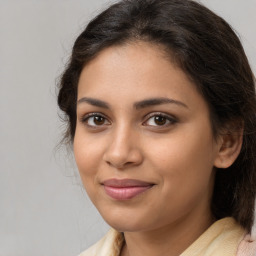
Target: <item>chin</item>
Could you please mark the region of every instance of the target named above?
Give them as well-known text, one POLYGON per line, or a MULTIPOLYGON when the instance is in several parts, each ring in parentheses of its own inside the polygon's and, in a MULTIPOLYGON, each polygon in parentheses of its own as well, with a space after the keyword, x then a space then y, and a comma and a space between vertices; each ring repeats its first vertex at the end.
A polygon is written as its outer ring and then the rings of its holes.
POLYGON ((140 231, 144 230, 147 223, 140 218, 138 217, 140 216, 135 216, 127 214, 115 213, 114 214, 112 210, 111 215, 107 214, 107 215, 100 212, 103 218, 111 227, 120 232, 133 232, 140 231))
POLYGON ((124 221, 122 223, 120 222, 115 221, 114 223, 112 222, 108 222, 109 225, 116 230, 120 232, 132 232, 143 231, 143 228, 139 225, 135 223, 128 223, 124 221))

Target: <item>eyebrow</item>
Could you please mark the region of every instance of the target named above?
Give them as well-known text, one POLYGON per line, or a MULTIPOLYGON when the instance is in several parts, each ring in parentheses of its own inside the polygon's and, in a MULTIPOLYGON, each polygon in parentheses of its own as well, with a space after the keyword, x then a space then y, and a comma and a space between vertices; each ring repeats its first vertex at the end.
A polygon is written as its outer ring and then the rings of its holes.
POLYGON ((86 103, 90 104, 91 105, 103 108, 110 109, 110 108, 109 104, 103 101, 97 99, 85 97, 82 98, 77 101, 77 104, 86 103))
MULTIPOLYGON (((153 98, 147 99, 140 101, 134 103, 134 108, 137 109, 141 109, 146 108, 151 106, 167 104, 174 104, 187 108, 189 107, 184 103, 180 101, 168 98, 162 97, 159 98, 153 98)), ((92 98, 84 97, 77 101, 77 104, 86 103, 90 104, 91 105, 96 106, 101 108, 110 109, 110 105, 107 103, 101 100, 92 98)))
POLYGON ((174 104, 187 108, 189 107, 184 103, 180 101, 168 98, 162 97, 160 98, 153 98, 144 100, 137 102, 134 103, 135 110, 136 109, 140 109, 145 108, 150 106, 166 104, 174 104))

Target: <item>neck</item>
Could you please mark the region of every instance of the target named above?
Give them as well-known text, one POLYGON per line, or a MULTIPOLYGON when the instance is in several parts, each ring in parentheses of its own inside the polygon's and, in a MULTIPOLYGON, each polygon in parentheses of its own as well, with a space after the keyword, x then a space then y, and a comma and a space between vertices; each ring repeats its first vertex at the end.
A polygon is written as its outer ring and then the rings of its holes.
POLYGON ((163 256, 167 255, 178 256, 196 240, 214 221, 211 215, 206 214, 205 217, 201 217, 199 221, 195 221, 190 218, 183 218, 175 223, 154 230, 138 232, 124 232, 125 242, 122 252, 121 256, 140 256, 144 255, 151 256, 163 256))

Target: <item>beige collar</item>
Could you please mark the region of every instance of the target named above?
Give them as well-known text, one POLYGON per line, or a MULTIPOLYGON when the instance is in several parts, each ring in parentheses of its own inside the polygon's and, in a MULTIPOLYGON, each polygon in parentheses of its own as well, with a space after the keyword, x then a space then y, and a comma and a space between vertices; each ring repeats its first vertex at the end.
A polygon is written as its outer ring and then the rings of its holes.
MULTIPOLYGON (((234 219, 229 217, 217 221, 212 225, 192 244, 179 256, 234 256, 236 255, 239 243, 241 242, 245 235, 245 231, 234 219)), ((100 241, 79 256, 119 256, 124 242, 124 237, 122 233, 118 232, 113 229, 111 229, 100 241)))
POLYGON ((238 246, 245 234, 244 230, 234 219, 229 217, 230 218, 225 218, 217 221, 212 225, 192 244, 179 256, 235 256, 237 251, 238 246))

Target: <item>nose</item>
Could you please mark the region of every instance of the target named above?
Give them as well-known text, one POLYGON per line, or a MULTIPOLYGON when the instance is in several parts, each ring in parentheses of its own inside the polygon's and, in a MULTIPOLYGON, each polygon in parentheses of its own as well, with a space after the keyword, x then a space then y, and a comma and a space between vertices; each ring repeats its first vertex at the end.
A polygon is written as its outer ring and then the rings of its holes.
POLYGON ((142 151, 140 147, 139 139, 136 133, 127 128, 123 127, 115 130, 117 131, 113 131, 112 135, 110 138, 110 142, 104 154, 103 159, 107 164, 117 169, 124 169, 126 168, 140 165, 142 163, 143 159, 142 151))

